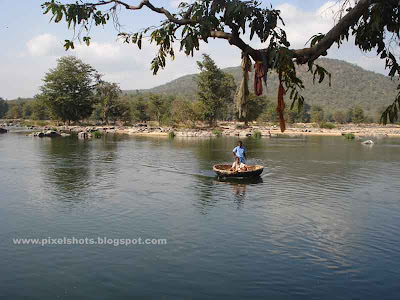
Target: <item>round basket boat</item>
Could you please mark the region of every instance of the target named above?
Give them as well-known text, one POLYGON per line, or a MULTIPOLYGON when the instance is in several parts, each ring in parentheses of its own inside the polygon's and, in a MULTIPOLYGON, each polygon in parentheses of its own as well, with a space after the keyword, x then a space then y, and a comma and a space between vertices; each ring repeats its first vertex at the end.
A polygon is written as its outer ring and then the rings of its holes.
POLYGON ((248 165, 247 167, 248 171, 242 171, 236 172, 229 170, 231 169, 231 165, 225 164, 217 164, 219 165, 214 165, 213 168, 214 172, 220 177, 253 177, 260 176, 260 175, 263 171, 264 167, 260 165, 248 165))

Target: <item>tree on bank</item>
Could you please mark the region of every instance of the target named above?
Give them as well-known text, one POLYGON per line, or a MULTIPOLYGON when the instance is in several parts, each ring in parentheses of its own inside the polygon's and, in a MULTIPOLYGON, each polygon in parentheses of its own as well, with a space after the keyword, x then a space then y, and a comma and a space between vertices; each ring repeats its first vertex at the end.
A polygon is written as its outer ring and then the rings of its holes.
POLYGON ((353 123, 357 124, 364 123, 366 119, 363 109, 359 106, 355 106, 353 109, 352 114, 352 119, 353 123))
POLYGON ((150 94, 149 99, 149 105, 148 110, 149 108, 149 114, 151 119, 157 121, 160 126, 161 122, 161 121, 167 110, 167 108, 165 105, 166 99, 160 95, 154 94, 150 94))
POLYGON ((79 121, 90 116, 92 113, 95 100, 93 93, 96 83, 96 70, 88 64, 73 56, 66 56, 57 60, 57 67, 47 72, 43 80, 44 84, 41 88, 41 96, 44 100, 48 108, 51 115, 54 119, 62 120, 64 122, 79 121))
POLYGON ((10 104, 7 112, 6 117, 9 119, 18 119, 22 118, 22 104, 20 103, 12 103, 14 104, 10 104))
POLYGON ((150 119, 148 111, 148 104, 142 96, 139 96, 131 102, 132 120, 135 122, 142 122, 149 121, 150 119))
POLYGON ((120 101, 120 96, 122 92, 118 84, 109 82, 102 80, 100 76, 98 76, 97 79, 96 89, 96 93, 95 97, 96 99, 97 105, 96 109, 99 109, 99 114, 100 114, 99 118, 108 125, 110 118, 114 120, 120 117, 122 112, 122 109, 120 101))
POLYGON ((4 118, 6 115, 8 111, 9 107, 7 101, 0 97, 0 118, 4 118))
POLYGON ((340 124, 342 124, 346 123, 346 112, 342 110, 337 110, 333 112, 333 117, 334 121, 340 124))
POLYGON ((220 70, 208 54, 203 54, 203 60, 197 62, 199 68, 201 72, 195 77, 198 89, 197 93, 200 101, 203 103, 204 109, 204 119, 209 121, 210 125, 215 125, 217 120, 221 117, 223 111, 226 110, 229 104, 233 103, 233 98, 236 88, 233 76, 220 70))
POLYGON ((267 98, 266 96, 256 96, 255 94, 251 93, 250 92, 248 103, 248 110, 246 118, 245 123, 253 121, 257 120, 260 116, 265 110, 267 106, 270 102, 267 98))
MULTIPOLYGON (((81 34, 82 40, 89 45, 91 40, 90 33, 91 25, 103 26, 112 19, 119 30, 118 36, 126 42, 136 44, 140 49, 144 39, 149 36, 150 43, 155 43, 159 51, 150 64, 154 74, 166 66, 166 58, 175 56, 174 41, 180 41, 180 51, 184 51, 187 56, 200 50, 200 41, 208 42, 211 37, 226 40, 228 45, 239 48, 243 53, 254 61, 264 61, 264 70, 273 70, 280 74, 280 82, 293 102, 297 101, 299 112, 304 101, 301 91, 304 87, 296 72, 296 65, 308 64, 310 74, 320 82, 331 75, 327 71, 314 63, 317 58, 327 55, 327 51, 335 44, 339 46, 353 35, 356 47, 365 52, 375 51, 384 62, 391 78, 400 75, 400 68, 392 44, 398 44, 400 39, 400 20, 399 16, 400 4, 398 0, 338 0, 340 7, 335 24, 328 32, 320 34, 321 29, 315 28, 315 35, 311 36, 309 46, 301 49, 292 49, 287 37, 280 11, 272 8, 263 8, 261 1, 251 0, 247 1, 233 0, 200 0, 181 3, 177 11, 171 11, 155 5, 149 0, 138 1, 136 6, 120 0, 96 0, 90 3, 72 1, 68 5, 57 1, 47 1, 42 4, 45 13, 53 14, 52 20, 57 23, 64 19, 67 24, 81 34), (164 17, 159 26, 152 26, 133 33, 123 32, 118 16, 121 12, 120 8, 133 12, 143 9, 147 9, 164 17), (252 46, 253 38, 257 39, 256 44, 261 42, 263 49, 257 49, 252 46), (246 42, 243 38, 250 31, 250 42, 246 42)), ((400 108, 400 93, 393 103, 383 113, 381 121, 385 123, 389 120, 393 122, 397 120, 397 113, 400 108)), ((65 49, 74 48, 74 39, 65 41, 65 49)))
POLYGON ((318 124, 322 122, 324 119, 324 112, 322 107, 318 105, 312 105, 311 108, 310 117, 311 115, 311 122, 318 123, 318 124))
POLYGON ((44 96, 39 94, 35 96, 33 101, 32 102, 31 106, 32 110, 31 119, 36 120, 48 120, 50 117, 49 109, 48 108, 45 101, 45 97, 44 96))

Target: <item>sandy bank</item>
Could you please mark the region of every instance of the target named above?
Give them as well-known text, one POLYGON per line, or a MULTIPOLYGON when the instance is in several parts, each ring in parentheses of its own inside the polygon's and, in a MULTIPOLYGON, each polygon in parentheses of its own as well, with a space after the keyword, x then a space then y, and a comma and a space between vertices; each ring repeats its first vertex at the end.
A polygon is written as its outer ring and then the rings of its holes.
MULTIPOLYGON (((341 136, 347 133, 352 133, 357 137, 374 137, 378 138, 389 137, 400 137, 400 126, 396 125, 390 125, 384 126, 376 124, 370 124, 356 125, 352 124, 340 125, 335 125, 338 127, 331 129, 327 129, 319 128, 317 124, 299 124, 289 125, 286 131, 283 134, 278 127, 274 125, 268 126, 262 126, 254 125, 244 128, 241 124, 232 122, 228 123, 220 123, 217 128, 196 128, 192 129, 184 128, 160 127, 152 127, 145 124, 140 124, 136 126, 59 126, 55 128, 58 132, 75 133, 85 132, 90 133, 98 131, 104 134, 124 134, 140 136, 154 136, 158 137, 163 136, 167 137, 173 132, 175 137, 210 137, 225 136, 248 137, 258 133, 263 137, 294 136, 341 136)), ((34 130, 46 130, 46 128, 34 128, 34 130)))

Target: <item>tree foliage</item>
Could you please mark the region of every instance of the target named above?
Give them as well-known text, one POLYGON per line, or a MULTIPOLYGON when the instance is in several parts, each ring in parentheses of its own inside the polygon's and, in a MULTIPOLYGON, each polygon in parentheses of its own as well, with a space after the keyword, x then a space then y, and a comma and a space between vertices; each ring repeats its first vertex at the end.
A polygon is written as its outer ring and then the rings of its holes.
POLYGON ((58 63, 56 68, 49 71, 43 80, 44 84, 41 88, 42 96, 45 100, 53 118, 64 121, 78 121, 90 116, 93 110, 93 105, 95 101, 93 94, 96 82, 95 81, 96 70, 91 66, 72 56, 68 56, 58 59, 58 63))
POLYGON ((248 101, 248 111, 246 120, 243 120, 246 122, 253 121, 257 120, 266 108, 268 103, 270 102, 267 98, 266 96, 256 96, 255 94, 251 93, 250 94, 248 101))
MULTIPOLYGON (((145 38, 158 46, 158 53, 151 63, 151 68, 155 74, 166 65, 166 59, 169 57, 173 59, 175 55, 175 41, 180 43, 179 50, 189 55, 199 50, 201 41, 208 42, 210 38, 224 39, 247 54, 255 61, 264 61, 267 69, 273 70, 282 75, 282 79, 289 96, 293 101, 291 107, 298 101, 298 111, 300 111, 304 98, 301 93, 304 85, 297 75, 296 64, 308 64, 310 72, 315 81, 321 82, 326 78, 330 78, 330 73, 322 67, 314 63, 318 57, 325 55, 335 42, 339 46, 354 35, 355 45, 365 52, 375 50, 380 58, 384 60, 390 76, 400 75, 400 68, 391 43, 398 44, 400 37, 400 4, 398 0, 340 0, 341 7, 336 24, 327 33, 319 33, 311 36, 309 46, 303 49, 291 49, 284 29, 284 22, 280 16, 281 11, 271 8, 264 8, 261 1, 253 0, 244 1, 236 0, 199 0, 192 2, 182 2, 177 12, 171 12, 162 7, 154 6, 150 0, 143 0, 137 5, 131 5, 120 0, 98 0, 92 3, 77 2, 66 4, 53 0, 42 4, 45 13, 50 13, 53 21, 57 23, 63 20, 78 33, 78 38, 82 37, 83 42, 89 45, 91 40, 90 31, 92 25, 102 26, 113 20, 119 36, 124 42, 136 44, 140 49, 145 38), (133 33, 123 31, 118 19, 119 7, 132 11, 146 8, 165 17, 159 26, 152 26, 133 33), (263 49, 255 49, 241 38, 249 31, 251 44, 254 38, 263 44, 263 49)), ((382 116, 382 122, 397 120, 397 113, 400 108, 400 93, 395 102, 385 110, 382 116)), ((65 49, 74 48, 74 39, 65 41, 65 49)))
POLYGON ((9 107, 7 101, 0 97, 0 118, 2 118, 7 114, 9 107))
POLYGON ((364 123, 366 121, 366 117, 364 116, 364 112, 362 108, 358 106, 356 106, 353 108, 352 119, 353 123, 359 124, 360 123, 364 123))
POLYGON ((122 112, 121 109, 121 105, 119 97, 122 92, 118 84, 105 81, 101 79, 101 76, 97 76, 96 90, 96 94, 95 96, 97 104, 97 108, 95 108, 99 110, 100 119, 107 124, 109 124, 109 120, 110 118, 114 120, 121 116, 122 112))
POLYGON ((311 122, 318 123, 322 122, 324 119, 324 112, 322 107, 317 105, 313 105, 311 108, 310 117, 311 115, 311 122))
POLYGON ((30 117, 31 119, 36 120, 47 120, 50 118, 50 114, 49 109, 46 103, 46 100, 44 96, 39 94, 34 97, 34 99, 31 104, 32 109, 32 113, 30 117))
POLYGON ((8 119, 18 119, 22 118, 22 104, 19 104, 15 103, 11 105, 10 105, 8 110, 6 116, 8 119))
POLYGON ((168 109, 165 104, 166 104, 167 99, 166 99, 160 95, 155 94, 151 94, 149 97, 149 114, 151 119, 152 117, 152 120, 156 120, 160 125, 163 117, 168 109))
POLYGON ((334 110, 333 117, 334 121, 340 124, 344 124, 346 121, 346 112, 342 110, 336 110, 335 112, 334 110))
POLYGON ((225 73, 220 69, 216 65, 209 55, 203 54, 203 61, 198 61, 197 63, 201 72, 195 79, 198 87, 198 94, 199 100, 204 104, 204 118, 209 121, 211 125, 214 125, 217 119, 221 119, 221 116, 224 110, 226 110, 229 104, 233 103, 233 98, 236 88, 236 86, 232 75, 225 73))
POLYGON ((148 111, 148 102, 142 97, 144 96, 140 96, 131 101, 132 120, 135 122, 144 122, 150 120, 149 114, 148 111))

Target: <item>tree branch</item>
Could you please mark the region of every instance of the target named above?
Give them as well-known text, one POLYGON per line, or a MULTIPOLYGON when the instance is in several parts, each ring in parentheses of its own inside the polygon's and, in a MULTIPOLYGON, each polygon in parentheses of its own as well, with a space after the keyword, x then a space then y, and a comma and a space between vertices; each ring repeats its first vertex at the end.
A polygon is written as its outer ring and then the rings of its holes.
POLYGON ((247 53, 252 57, 254 61, 258 61, 261 60, 261 56, 260 51, 253 48, 249 45, 244 42, 239 36, 231 33, 229 33, 222 31, 211 31, 210 33, 210 37, 214 38, 218 38, 227 40, 230 44, 235 46, 242 50, 243 52, 247 53))
POLYGON ((327 51, 334 43, 340 39, 341 35, 346 34, 351 26, 357 23, 364 13, 368 10, 369 6, 375 3, 379 2, 379 0, 361 0, 337 23, 315 46, 308 48, 292 50, 299 63, 303 64, 311 60, 312 61, 318 58, 318 57, 326 55, 327 51))
MULTIPOLYGON (((156 13, 163 14, 167 17, 168 20, 179 25, 197 24, 198 22, 194 20, 190 19, 187 18, 189 14, 186 14, 186 18, 182 19, 177 18, 166 9, 163 7, 156 7, 148 0, 143 0, 137 5, 129 5, 128 3, 118 0, 110 0, 108 1, 102 1, 98 3, 96 3, 86 4, 93 6, 104 5, 113 3, 121 5, 125 7, 125 9, 130 10, 139 10, 143 8, 145 6, 156 13)), ((188 10, 190 11, 193 9, 191 8, 188 10)))
MULTIPOLYGON (((381 2, 383 0, 359 0, 357 4, 342 18, 339 21, 315 46, 301 49, 293 49, 291 50, 300 65, 316 59, 321 56, 326 55, 327 51, 334 43, 338 41, 343 34, 346 34, 351 26, 355 25, 362 16, 369 8, 373 4, 381 2)), ((166 9, 163 7, 156 7, 148 0, 143 0, 137 5, 129 5, 128 3, 118 0, 111 0, 87 5, 94 5, 92 6, 103 5, 113 3, 121 5, 130 10, 140 10, 145 6, 154 12, 165 15, 169 21, 179 25, 194 25, 199 23, 199 22, 190 18, 193 6, 189 8, 183 19, 178 19, 166 9)), ((228 33, 223 31, 210 31, 210 37, 224 39, 228 40, 230 44, 234 45, 251 56, 256 61, 261 59, 261 55, 260 51, 253 48, 241 39, 237 31, 232 26, 228 26, 232 28, 232 33, 228 33)), ((398 0, 388 0, 388 2, 398 3, 398 0)))

